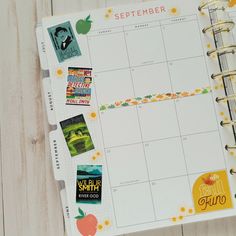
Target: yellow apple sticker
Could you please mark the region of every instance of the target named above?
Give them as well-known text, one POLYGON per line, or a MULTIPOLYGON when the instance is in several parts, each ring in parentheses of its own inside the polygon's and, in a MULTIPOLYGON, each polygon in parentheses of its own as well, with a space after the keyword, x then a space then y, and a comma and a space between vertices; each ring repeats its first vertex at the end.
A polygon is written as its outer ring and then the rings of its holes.
POLYGON ((83 35, 87 34, 90 30, 91 29, 92 21, 90 19, 90 15, 85 18, 87 19, 81 19, 77 21, 76 26, 76 30, 78 34, 83 34, 83 35))

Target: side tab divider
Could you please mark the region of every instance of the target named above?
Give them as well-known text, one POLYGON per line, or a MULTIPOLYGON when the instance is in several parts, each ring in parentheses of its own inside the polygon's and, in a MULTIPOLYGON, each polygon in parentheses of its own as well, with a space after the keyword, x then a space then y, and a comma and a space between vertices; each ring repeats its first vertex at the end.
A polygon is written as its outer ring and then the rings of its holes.
POLYGON ((50 78, 44 78, 43 81, 43 88, 44 98, 46 106, 47 115, 49 124, 51 125, 55 125, 56 123, 55 111, 53 102, 53 98, 51 86, 51 82, 50 78))
POLYGON ((62 160, 60 156, 60 152, 58 147, 57 134, 57 130, 53 131, 52 130, 49 134, 50 145, 52 161, 53 165, 54 174, 55 178, 57 181, 64 180, 64 171, 62 163, 62 160))
POLYGON ((44 38, 42 29, 42 25, 38 24, 36 28, 36 34, 38 49, 40 61, 40 63, 42 71, 47 71, 48 69, 48 63, 46 54, 44 38))
POLYGON ((60 192, 62 204, 63 211, 64 217, 65 226, 66 230, 68 236, 72 235, 71 232, 70 219, 70 215, 68 203, 66 194, 66 190, 65 188, 60 191, 60 192))

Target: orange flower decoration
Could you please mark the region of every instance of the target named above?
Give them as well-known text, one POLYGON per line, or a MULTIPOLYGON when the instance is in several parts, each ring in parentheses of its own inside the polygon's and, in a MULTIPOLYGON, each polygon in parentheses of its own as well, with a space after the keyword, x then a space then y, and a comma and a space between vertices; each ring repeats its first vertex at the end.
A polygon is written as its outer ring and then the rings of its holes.
POLYGON ((189 93, 188 92, 184 92, 183 91, 182 96, 187 97, 185 96, 189 96, 189 93))
POLYGON ((143 103, 147 103, 148 101, 148 99, 143 99, 142 101, 143 103))

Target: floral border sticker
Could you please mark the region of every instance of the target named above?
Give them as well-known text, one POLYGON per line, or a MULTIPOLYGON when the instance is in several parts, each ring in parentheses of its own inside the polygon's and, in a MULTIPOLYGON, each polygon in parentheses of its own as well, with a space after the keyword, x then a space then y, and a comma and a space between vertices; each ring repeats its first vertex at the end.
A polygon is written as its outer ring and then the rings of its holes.
POLYGON ((117 101, 113 103, 109 104, 104 104, 99 107, 100 111, 105 111, 111 109, 123 107, 132 106, 148 103, 157 102, 174 99, 176 99, 193 96, 197 95, 206 94, 210 93, 212 91, 211 87, 206 87, 202 88, 198 88, 196 89, 192 92, 185 92, 187 91, 172 93, 158 94, 154 94, 143 96, 145 97, 140 97, 132 98, 120 101, 117 101))
POLYGON ((169 10, 169 14, 173 16, 179 16, 180 15, 180 11, 179 8, 174 6, 175 7, 171 7, 169 10))
POLYGON ((110 8, 106 9, 106 11, 104 17, 106 20, 110 19, 113 15, 113 9, 111 8, 110 8))
POLYGON ((185 207, 183 206, 179 208, 179 215, 175 216, 174 215, 171 219, 172 222, 176 223, 176 222, 184 220, 185 217, 188 216, 195 214, 193 213, 195 212, 193 207, 185 207))
POLYGON ((93 155, 91 159, 94 161, 95 161, 99 158, 102 157, 102 153, 100 151, 96 151, 93 155))

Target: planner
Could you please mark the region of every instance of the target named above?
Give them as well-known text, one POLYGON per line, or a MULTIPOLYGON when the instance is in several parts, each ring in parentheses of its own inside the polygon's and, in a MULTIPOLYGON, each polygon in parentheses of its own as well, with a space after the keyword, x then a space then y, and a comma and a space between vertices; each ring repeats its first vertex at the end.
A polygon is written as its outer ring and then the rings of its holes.
POLYGON ((42 83, 48 119, 51 130, 49 134, 52 160, 55 178, 61 186, 61 195, 68 234, 72 236, 118 235, 176 225, 227 217, 236 215, 236 74, 236 35, 235 22, 236 18, 235 1, 217 0, 202 1, 196 0, 159 0, 55 16, 44 18, 36 30, 43 79, 42 83))

